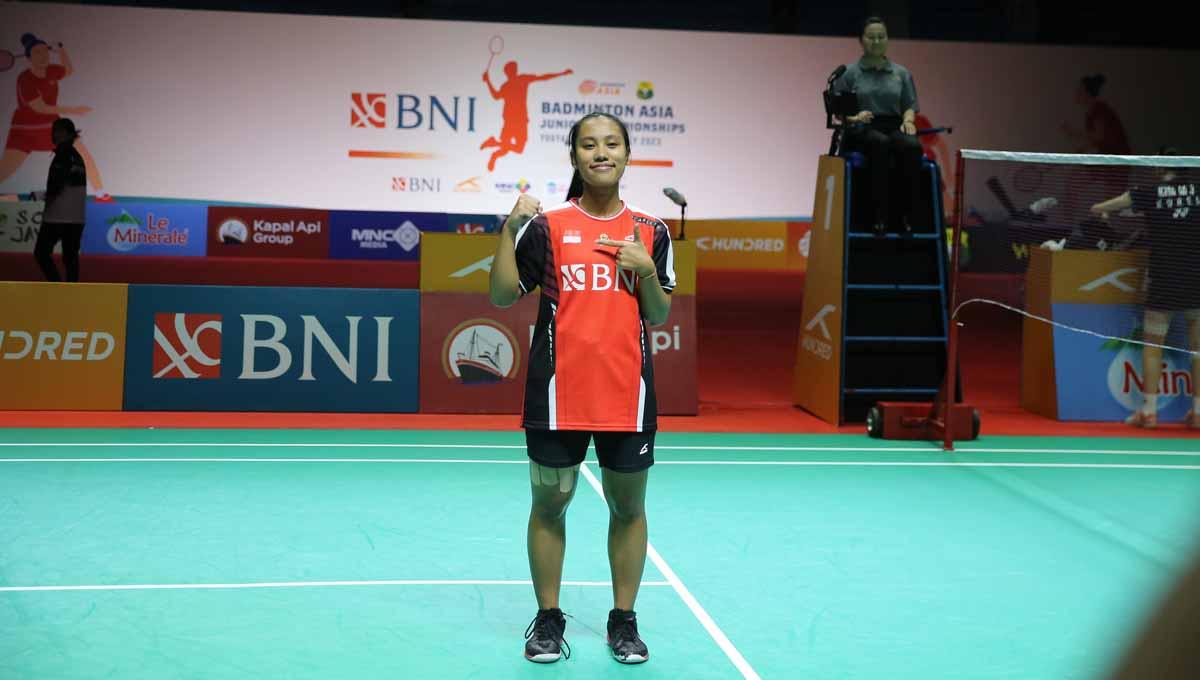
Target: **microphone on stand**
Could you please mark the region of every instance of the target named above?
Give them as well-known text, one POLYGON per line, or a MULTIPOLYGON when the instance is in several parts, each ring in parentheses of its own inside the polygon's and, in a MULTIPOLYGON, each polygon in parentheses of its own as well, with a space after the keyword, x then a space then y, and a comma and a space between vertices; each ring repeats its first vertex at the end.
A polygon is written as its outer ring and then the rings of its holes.
POLYGON ((686 240, 685 235, 685 214, 687 202, 683 195, 671 187, 665 187, 663 192, 670 200, 681 208, 681 220, 679 236, 679 240, 686 240))

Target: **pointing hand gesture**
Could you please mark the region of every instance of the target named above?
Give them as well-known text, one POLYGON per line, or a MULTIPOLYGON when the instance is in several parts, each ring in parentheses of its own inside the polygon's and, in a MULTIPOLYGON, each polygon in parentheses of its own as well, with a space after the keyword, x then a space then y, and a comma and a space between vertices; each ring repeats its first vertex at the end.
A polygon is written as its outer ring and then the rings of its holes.
POLYGON ((634 271, 639 278, 647 278, 656 273, 656 267, 641 238, 641 229, 635 226, 632 240, 620 241, 604 238, 596 240, 597 245, 613 247, 617 248, 616 257, 616 262, 619 268, 634 271))

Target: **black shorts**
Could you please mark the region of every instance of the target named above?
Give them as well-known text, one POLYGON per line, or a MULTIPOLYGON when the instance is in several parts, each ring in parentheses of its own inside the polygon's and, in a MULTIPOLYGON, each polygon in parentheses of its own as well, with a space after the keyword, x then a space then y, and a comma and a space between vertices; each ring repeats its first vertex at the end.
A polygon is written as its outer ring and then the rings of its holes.
POLYGON ((525 431, 529 458, 540 465, 556 468, 564 468, 578 465, 584 461, 590 441, 594 438, 600 467, 619 472, 630 473, 643 471, 653 465, 655 432, 605 432, 540 430, 527 428, 525 431))

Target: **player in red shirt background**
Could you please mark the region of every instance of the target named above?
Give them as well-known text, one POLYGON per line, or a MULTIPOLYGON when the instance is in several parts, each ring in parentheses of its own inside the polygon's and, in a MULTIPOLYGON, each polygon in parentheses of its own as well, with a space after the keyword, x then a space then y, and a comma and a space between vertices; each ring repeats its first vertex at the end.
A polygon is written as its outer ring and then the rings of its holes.
POLYGON ((634 603, 643 572, 647 547, 647 527, 644 505, 648 472, 653 460, 656 408, 648 326, 662 324, 668 316, 675 279, 670 234, 664 222, 623 202, 619 195, 619 182, 630 158, 629 135, 619 118, 595 112, 578 121, 569 134, 570 157, 575 173, 567 202, 542 211, 540 203, 530 195, 521 196, 503 227, 491 271, 490 292, 492 303, 505 308, 540 286, 540 309, 531 349, 523 418, 530 464, 532 503, 527 535, 530 566, 539 612, 526 631, 526 659, 542 663, 557 661, 563 654, 565 619, 558 605, 565 545, 565 513, 573 496, 589 443, 594 438, 610 515, 608 548, 615 604, 608 616, 608 643, 614 658, 623 663, 643 663, 650 655, 638 632, 634 603))
MULTIPOLYGON (((50 45, 27 32, 20 38, 31 65, 17 77, 17 108, 13 113, 3 155, 0 159, 0 182, 5 181, 19 168, 30 154, 36 152, 52 152, 56 149, 51 136, 52 123, 63 115, 83 115, 92 111, 88 106, 60 106, 58 102, 59 94, 59 82, 72 75, 74 70, 69 54, 60 42, 57 51, 59 64, 51 63, 51 50, 50 45)), ((103 187, 103 183, 93 158, 85 144, 77 138, 74 146, 84 160, 88 179, 97 193, 97 200, 106 201, 111 199, 103 187)))

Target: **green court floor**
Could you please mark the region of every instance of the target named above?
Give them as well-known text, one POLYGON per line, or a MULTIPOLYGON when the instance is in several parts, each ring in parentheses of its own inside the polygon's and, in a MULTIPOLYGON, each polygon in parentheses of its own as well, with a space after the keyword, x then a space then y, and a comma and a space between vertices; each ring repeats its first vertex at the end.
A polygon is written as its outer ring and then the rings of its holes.
POLYGON ((523 632, 535 611, 525 554, 528 475, 520 432, 153 430, 0 430, 0 679, 168 678, 582 678, 1031 679, 1099 679, 1193 553, 1200 533, 1200 440, 985 438, 948 455, 925 443, 883 442, 857 436, 661 434, 647 500, 652 549, 636 610, 652 659, 641 667, 622 667, 607 656, 602 628, 612 600, 605 549, 607 510, 592 481, 600 475, 592 456, 570 512, 563 603, 573 658, 545 668, 523 660, 523 632))

